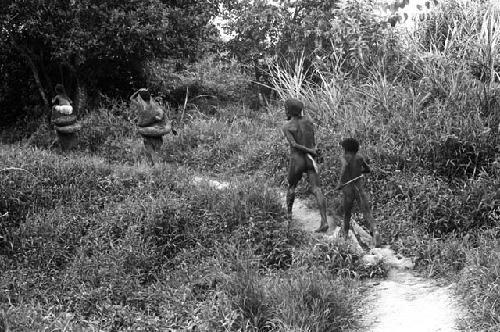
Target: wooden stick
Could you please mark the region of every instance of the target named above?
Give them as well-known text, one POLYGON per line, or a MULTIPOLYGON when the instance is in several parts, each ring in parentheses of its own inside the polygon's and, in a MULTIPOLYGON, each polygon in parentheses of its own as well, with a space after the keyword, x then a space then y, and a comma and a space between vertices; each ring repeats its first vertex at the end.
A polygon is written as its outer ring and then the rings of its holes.
POLYGON ((7 167, 9 168, 0 169, 0 172, 7 171, 13 171, 11 170, 18 171, 23 171, 28 173, 33 176, 35 176, 32 173, 24 169, 15 167, 7 167))
POLYGON ((340 186, 339 189, 341 189, 348 185, 349 184, 364 177, 363 173, 362 175, 359 176, 348 181, 340 186))

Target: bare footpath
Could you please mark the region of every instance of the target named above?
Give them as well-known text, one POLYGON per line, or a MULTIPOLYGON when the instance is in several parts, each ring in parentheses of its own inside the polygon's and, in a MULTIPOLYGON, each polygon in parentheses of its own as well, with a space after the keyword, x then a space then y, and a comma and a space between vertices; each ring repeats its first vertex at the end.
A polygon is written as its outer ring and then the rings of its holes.
MULTIPOLYGON (((442 286, 436 281, 418 276, 412 271, 414 265, 412 260, 395 254, 389 247, 371 249, 368 254, 364 251, 362 245, 367 246, 371 239, 370 235, 353 221, 352 226, 354 233, 350 231, 349 236, 353 249, 363 255, 363 262, 368 265, 377 263, 381 261, 389 268, 388 278, 383 280, 370 281, 365 284, 366 291, 365 302, 361 309, 359 327, 356 331, 361 332, 448 332, 459 331, 458 324, 460 319, 464 319, 458 301, 454 298, 452 289, 453 285, 442 286)), ((304 201, 296 199, 293 210, 293 219, 290 227, 299 227, 304 230, 312 232, 319 227, 320 215, 317 210, 310 209, 304 201)), ((338 237, 340 228, 336 227, 332 217, 328 216, 329 229, 327 233, 314 235, 326 241, 335 241, 338 237)), ((224 189, 230 186, 230 183, 198 177, 194 177, 193 182, 198 184, 203 183, 218 189, 224 189)), ((285 195, 281 194, 282 203, 285 204, 285 195)))
MULTIPOLYGON (((459 331, 458 326, 459 320, 463 319, 458 301, 453 296, 452 285, 443 286, 436 281, 417 276, 412 270, 414 265, 412 260, 396 254, 388 247, 372 249, 362 257, 365 264, 375 264, 382 260, 389 270, 388 279, 367 282, 365 302, 360 314, 359 332, 444 332, 459 331)), ((319 226, 320 220, 319 212, 311 209, 301 200, 296 200, 294 205, 292 227, 299 227, 308 231, 313 231, 319 226)), ((333 241, 338 236, 339 228, 334 227, 333 218, 328 217, 329 231, 325 234, 316 235, 333 241)), ((366 244, 370 243, 370 236, 357 224, 353 223, 353 228, 358 238, 366 244)), ((350 239, 357 250, 363 250, 355 236, 350 233, 350 239)), ((283 194, 282 201, 286 200, 283 194)))

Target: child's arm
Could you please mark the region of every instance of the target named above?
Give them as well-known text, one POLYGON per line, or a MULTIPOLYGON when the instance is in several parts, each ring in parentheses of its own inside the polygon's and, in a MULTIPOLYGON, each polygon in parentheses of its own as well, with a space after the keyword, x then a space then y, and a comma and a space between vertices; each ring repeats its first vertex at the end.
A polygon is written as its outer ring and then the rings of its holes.
POLYGON ((301 151, 305 153, 311 154, 312 156, 316 156, 316 149, 311 149, 297 143, 294 138, 292 134, 288 129, 286 126, 283 128, 283 132, 289 143, 291 147, 301 151))

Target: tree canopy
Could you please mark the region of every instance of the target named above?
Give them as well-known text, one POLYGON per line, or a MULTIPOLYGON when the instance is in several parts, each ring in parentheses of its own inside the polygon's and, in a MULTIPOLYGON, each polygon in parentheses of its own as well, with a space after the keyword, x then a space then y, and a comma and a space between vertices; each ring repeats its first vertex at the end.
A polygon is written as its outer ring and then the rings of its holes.
POLYGON ((228 16, 230 21, 228 28, 236 37, 228 43, 229 48, 240 60, 245 61, 263 56, 280 57, 285 57, 290 60, 303 55, 311 62, 315 62, 318 58, 323 65, 333 66, 337 63, 342 63, 346 71, 359 70, 361 64, 369 63, 371 58, 376 58, 381 43, 388 24, 379 20, 373 15, 374 1, 363 2, 352 0, 343 1, 321 0, 298 0, 294 1, 284 0, 271 2, 263 0, 245 0, 239 2, 228 16))
MULTIPOLYGON (((21 67, 29 66, 31 77, 23 77, 34 82, 41 100, 47 106, 50 93, 56 82, 63 82, 74 94, 81 86, 112 95, 128 94, 131 88, 141 82, 141 64, 148 59, 169 57, 192 60, 197 58, 209 44, 217 39, 218 31, 210 22, 218 14, 223 3, 230 5, 230 0, 199 1, 193 0, 42 0, 38 1, 22 0, 3 0, 0 6, 0 22, 1 30, 0 41, 1 57, 5 60, 0 67, 0 74, 4 82, 2 88, 8 94, 17 93, 10 89, 13 71, 28 75, 21 67)), ((5 97, 0 100, 0 104, 7 102, 5 97)), ((26 94, 32 91, 22 91, 26 94)))

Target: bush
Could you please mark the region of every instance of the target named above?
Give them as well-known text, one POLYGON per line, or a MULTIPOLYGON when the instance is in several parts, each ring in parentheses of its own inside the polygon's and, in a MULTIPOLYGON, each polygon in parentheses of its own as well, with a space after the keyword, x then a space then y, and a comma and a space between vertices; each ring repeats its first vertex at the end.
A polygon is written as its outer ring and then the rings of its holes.
POLYGON ((352 282, 338 278, 332 278, 330 273, 306 267, 305 266, 264 279, 258 277, 257 270, 250 265, 239 262, 235 265, 236 271, 227 278, 222 289, 230 300, 233 307, 239 313, 230 327, 234 329, 254 331, 310 330, 319 331, 341 331, 353 326, 354 318, 354 305, 357 299, 352 282))
POLYGON ((478 245, 474 248, 469 248, 467 255, 467 266, 461 274, 458 284, 458 289, 460 293, 464 298, 472 315, 472 321, 468 322, 468 327, 483 331, 497 331, 500 327, 500 304, 498 300, 500 297, 500 249, 498 241, 499 231, 498 228, 485 233, 479 236, 478 245))
POLYGON ((344 331, 354 326, 354 306, 358 296, 353 292, 354 288, 351 280, 332 279, 329 274, 323 274, 319 272, 302 273, 299 274, 290 274, 276 280, 272 285, 269 291, 274 298, 272 302, 276 312, 274 322, 276 329, 290 331, 294 330, 327 331, 344 331))
MULTIPOLYGON (((0 210, 9 213, 2 220, 4 246, 1 247, 11 255, 15 255, 17 260, 22 260, 39 251, 41 247, 52 244, 56 245, 55 252, 60 245, 68 249, 64 243, 68 240, 78 241, 74 237, 82 232, 81 216, 98 211, 108 204, 116 203, 125 199, 130 189, 134 189, 138 183, 135 179, 123 179, 113 176, 111 168, 100 161, 76 156, 71 160, 61 160, 58 156, 32 149, 28 155, 16 149, 7 149, 2 151, 3 161, 2 168, 14 165, 30 172, 19 171, 1 172, 0 179, 3 189, 0 204, 0 210), (64 240, 50 238, 57 232, 64 240)), ((33 262, 38 266, 45 264, 44 260, 39 261, 34 258, 33 262)), ((76 244, 72 243, 69 248, 76 244)))
POLYGON ((466 265, 466 256, 467 250, 462 239, 451 236, 439 239, 431 239, 421 243, 420 247, 417 247, 415 264, 417 268, 425 268, 429 276, 438 277, 443 277, 456 276, 466 265))
POLYGON ((449 137, 445 140, 440 142, 433 142, 430 147, 428 159, 438 175, 448 178, 450 181, 459 178, 467 178, 475 176, 484 171, 490 171, 490 166, 495 160, 495 155, 499 152, 495 144, 486 137, 477 143, 470 140, 461 140, 455 137, 449 137))
POLYGON ((440 237, 453 232, 458 235, 464 235, 475 229, 481 229, 495 227, 498 216, 498 210, 495 204, 499 201, 498 193, 499 183, 495 179, 485 176, 477 180, 472 180, 461 188, 451 187, 441 181, 434 179, 435 185, 430 187, 427 182, 423 182, 423 184, 411 189, 413 193, 412 220, 416 223, 425 227, 426 231, 434 237, 440 237), (425 188, 426 192, 421 190, 425 188))
POLYGON ((1 210, 10 212, 2 222, 2 254, 0 283, 5 290, 0 295, 0 303, 14 303, 15 307, 6 319, 16 329, 26 324, 26 330, 39 326, 57 325, 64 320, 59 312, 69 312, 78 320, 102 320, 102 327, 108 329, 135 329, 142 324, 133 317, 142 317, 150 326, 161 328, 176 321, 180 328, 187 325, 194 310, 210 297, 209 291, 203 296, 193 294, 184 305, 170 295, 179 284, 172 281, 165 284, 161 281, 171 274, 179 274, 182 287, 175 291, 183 299, 188 275, 192 278, 192 270, 198 271, 200 262, 211 261, 218 250, 231 244, 248 246, 251 255, 257 259, 261 270, 286 269, 290 266, 294 239, 280 229, 285 214, 275 192, 246 179, 223 191, 202 185, 196 186, 185 180, 193 175, 161 166, 150 170, 108 163, 76 154, 70 160, 30 147, 30 153, 25 153, 27 148, 2 147, 2 167, 14 165, 22 167, 34 174, 4 172, 0 173, 4 195, 1 210), (30 298, 34 306, 43 303, 46 310, 30 311, 33 307, 20 308, 17 302, 26 297, 30 298), (17 309, 31 315, 33 321, 29 323, 19 318, 17 309), (175 309, 168 314, 163 311, 161 303, 168 303, 175 309), (159 323, 155 317, 166 317, 167 323, 159 323), (55 321, 42 320, 50 313, 55 321))
POLYGON ((189 65, 183 70, 178 70, 174 64, 167 62, 160 63, 156 62, 151 62, 146 65, 145 72, 152 89, 161 96, 175 109, 183 107, 187 97, 187 102, 190 107, 196 108, 203 113, 207 113, 207 109, 202 106, 207 102, 217 106, 220 102, 237 101, 243 100, 246 94, 250 84, 250 78, 242 72, 240 64, 234 59, 226 60, 220 57, 213 55, 207 56, 198 62, 189 65), (210 103, 210 99, 215 99, 214 103, 210 103))
POLYGON ((313 270, 318 266, 320 266, 334 277, 351 278, 361 279, 386 276, 387 272, 382 263, 372 266, 365 266, 361 260, 363 254, 358 252, 346 241, 339 240, 339 241, 317 244, 313 246, 312 250, 308 248, 307 251, 299 251, 295 258, 297 265, 306 267, 313 270))

